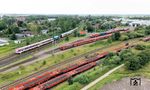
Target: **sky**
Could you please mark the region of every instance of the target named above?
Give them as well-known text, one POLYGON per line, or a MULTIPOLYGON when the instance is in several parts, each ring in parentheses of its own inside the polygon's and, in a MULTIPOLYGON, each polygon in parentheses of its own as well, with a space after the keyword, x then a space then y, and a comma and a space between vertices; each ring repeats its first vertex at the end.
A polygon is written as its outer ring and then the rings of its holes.
POLYGON ((0 14, 150 14, 150 0, 0 0, 0 14))

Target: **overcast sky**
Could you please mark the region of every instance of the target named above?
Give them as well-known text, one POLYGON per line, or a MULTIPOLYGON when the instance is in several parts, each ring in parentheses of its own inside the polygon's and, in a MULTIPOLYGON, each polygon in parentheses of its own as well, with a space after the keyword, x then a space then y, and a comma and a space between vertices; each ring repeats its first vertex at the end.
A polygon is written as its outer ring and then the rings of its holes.
POLYGON ((20 14, 150 14, 150 0, 0 0, 0 13, 3 14, 7 13, 20 14))

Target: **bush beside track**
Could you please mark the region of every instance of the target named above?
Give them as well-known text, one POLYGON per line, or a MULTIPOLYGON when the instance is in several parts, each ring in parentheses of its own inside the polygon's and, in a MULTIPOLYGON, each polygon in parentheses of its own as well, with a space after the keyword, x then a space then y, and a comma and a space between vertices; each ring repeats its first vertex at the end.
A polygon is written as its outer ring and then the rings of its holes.
MULTIPOLYGON (((150 79, 150 75, 149 70, 150 66, 150 62, 149 61, 146 65, 142 66, 143 67, 135 71, 131 70, 128 70, 127 66, 125 66, 116 71, 110 75, 106 78, 102 80, 100 81, 102 82, 99 82, 95 85, 88 90, 99 90, 105 85, 109 83, 113 83, 115 81, 121 80, 122 78, 129 77, 134 77, 139 76, 144 77, 150 79)), ((138 51, 135 45, 135 48, 130 49, 130 51, 132 51, 135 55, 136 53, 136 55, 141 53, 142 51, 149 50, 150 48, 150 44, 149 43, 141 42, 141 44, 138 44, 143 46, 144 45, 147 47, 143 50, 139 50, 138 48, 138 51)))
MULTIPOLYGON (((79 75, 72 80, 73 84, 69 85, 68 86, 68 82, 62 83, 62 84, 58 86, 53 88, 52 90, 78 90, 85 86, 85 85, 99 77, 105 73, 105 72, 104 72, 100 70, 104 70, 105 71, 106 69, 106 72, 109 71, 111 68, 107 68, 110 67, 114 68, 112 67, 114 67, 119 64, 121 64, 120 62, 120 60, 123 60, 120 58, 120 54, 118 58, 118 56, 114 56, 112 53, 111 55, 113 55, 113 57, 111 59, 109 58, 104 59, 102 63, 107 65, 103 65, 97 66, 98 70, 95 68, 80 75, 79 75), (117 63, 118 62, 120 63, 117 63)), ((117 71, 115 74, 111 75, 107 78, 105 79, 101 82, 100 82, 92 88, 88 90, 99 90, 99 88, 106 84, 106 83, 118 80, 122 78, 122 77, 126 77, 128 74, 126 76, 126 73, 124 73, 124 71, 120 70, 120 72, 122 72, 125 74, 121 74, 121 76, 117 71)), ((149 43, 141 42, 138 44, 138 48, 140 44, 141 45, 142 49, 142 50, 146 50, 142 48, 144 47, 146 47, 150 49, 150 43, 149 46, 145 46, 145 45, 149 45, 147 44, 149 43)), ((130 74, 136 76, 137 75, 139 74, 135 74, 134 73, 136 71, 134 71, 129 71, 130 74), (133 72, 133 74, 131 73, 132 72, 133 72)), ((137 52, 137 47, 136 45, 134 50, 134 48, 132 49, 131 50, 135 52, 137 52)), ((144 74, 142 72, 138 70, 137 73, 140 72, 140 75, 144 76, 142 75, 144 74)), ((126 60, 122 61, 121 62, 125 62, 126 60)), ((150 77, 149 75, 144 75, 145 76, 149 76, 150 77)), ((125 56, 128 57, 130 56, 125 56)), ((146 72, 144 73, 146 74, 146 72)), ((126 72, 126 69, 125 71, 126 72)))

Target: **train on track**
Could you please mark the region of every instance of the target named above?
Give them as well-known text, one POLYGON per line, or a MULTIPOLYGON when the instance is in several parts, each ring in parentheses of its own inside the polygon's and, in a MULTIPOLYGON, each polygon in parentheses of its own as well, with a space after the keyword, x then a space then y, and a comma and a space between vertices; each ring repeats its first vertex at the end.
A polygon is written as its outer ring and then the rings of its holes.
POLYGON ((106 32, 103 32, 103 34, 97 34, 99 35, 95 34, 94 34, 90 36, 91 38, 82 39, 74 42, 63 45, 59 47, 60 50, 64 50, 75 47, 80 46, 86 44, 87 44, 98 41, 99 40, 101 40, 109 38, 111 35, 112 37, 112 33, 116 32, 120 32, 120 31, 124 32, 128 32, 129 30, 129 28, 124 28, 122 29, 113 29, 106 32))
MULTIPOLYGON (((64 81, 70 77, 82 72, 86 70, 91 68, 96 65, 95 62, 100 59, 106 57, 109 53, 110 52, 106 52, 99 54, 95 57, 82 61, 80 61, 74 64, 68 66, 62 69, 58 69, 54 71, 50 72, 47 72, 41 75, 31 79, 25 82, 15 86, 15 87, 10 88, 9 90, 25 90, 32 88, 33 89, 30 90, 44 90, 48 88, 50 88, 64 81), (33 88, 31 87, 35 87, 36 88, 33 88), (38 86, 36 87, 34 86, 38 86)), ((124 46, 114 49, 115 52, 119 52, 123 49, 125 49, 129 47, 128 45, 124 45, 124 46)))
POLYGON ((68 79, 68 78, 80 73, 81 73, 95 66, 96 66, 96 62, 92 62, 92 63, 87 64, 76 69, 61 75, 55 78, 51 79, 51 80, 44 83, 40 85, 30 89, 28 90, 46 90, 53 87, 54 86, 62 82, 63 82, 68 79))
POLYGON ((110 37, 111 35, 112 37, 112 34, 108 34, 106 35, 93 38, 88 38, 84 39, 74 42, 63 45, 59 47, 60 50, 64 50, 75 47, 80 46, 86 44, 87 44, 98 41, 98 40, 102 40, 110 37))
POLYGON ((111 29, 105 32, 98 33, 92 34, 91 33, 90 38, 92 38, 105 35, 117 32, 124 31, 128 31, 130 29, 128 28, 115 29, 117 28, 113 29, 111 29))
POLYGON ((47 44, 50 43, 51 43, 55 40, 57 40, 61 38, 63 38, 71 34, 79 28, 74 28, 76 29, 73 29, 67 32, 63 33, 59 36, 55 36, 52 38, 47 39, 36 43, 34 43, 30 45, 25 46, 20 48, 17 48, 15 51, 15 53, 20 54, 24 52, 28 51, 32 49, 34 49, 47 44))
POLYGON ((146 38, 141 39, 146 42, 146 41, 150 41, 150 37, 146 37, 146 38))
MULTIPOLYGON (((100 33, 101 34, 93 34, 89 37, 91 38, 89 38, 78 40, 74 42, 67 44, 64 45, 59 47, 60 50, 64 50, 74 47, 89 43, 94 42, 98 40, 104 39, 110 37, 112 33, 123 31, 125 32, 130 30, 128 29, 130 28, 125 28, 121 29, 112 29, 108 31, 100 33)), ((15 52, 18 54, 20 54, 24 52, 29 51, 29 50, 37 48, 46 44, 51 43, 56 40, 63 38, 71 34, 79 28, 75 28, 75 29, 69 31, 61 34, 60 36, 55 36, 52 38, 47 39, 33 44, 29 45, 19 48, 17 48, 15 52)))

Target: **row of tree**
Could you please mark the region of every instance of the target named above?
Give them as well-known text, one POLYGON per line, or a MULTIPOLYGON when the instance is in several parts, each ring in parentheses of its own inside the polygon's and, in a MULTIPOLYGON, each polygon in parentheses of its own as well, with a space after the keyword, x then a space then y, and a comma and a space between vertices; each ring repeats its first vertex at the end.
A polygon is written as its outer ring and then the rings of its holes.
POLYGON ((57 35, 64 32, 69 31, 69 30, 74 28, 78 26, 80 22, 81 21, 77 18, 73 17, 67 17, 65 16, 56 18, 56 20, 52 21, 48 21, 48 17, 46 16, 27 16, 26 20, 24 21, 19 21, 14 17, 5 16, 1 21, 0 19, 0 33, 1 37, 9 37, 14 36, 14 34, 23 32, 19 29, 21 28, 25 28, 30 31, 31 31, 32 34, 37 35, 41 34, 41 30, 46 29, 48 29, 50 34, 49 35, 55 34, 56 35, 57 35))
POLYGON ((138 45, 136 48, 138 47, 138 51, 140 47, 140 50, 142 50, 141 52, 137 54, 132 52, 132 50, 129 50, 131 49, 121 51, 119 54, 113 53, 112 52, 110 53, 109 54, 103 61, 103 64, 106 65, 110 65, 108 66, 114 65, 118 65, 122 63, 125 63, 125 67, 126 66, 128 70, 137 70, 141 68, 146 65, 146 64, 150 62, 150 50, 145 48, 145 46, 141 45, 142 46, 138 45))

